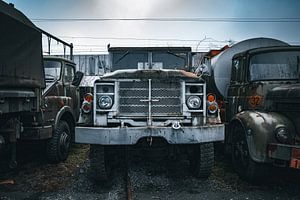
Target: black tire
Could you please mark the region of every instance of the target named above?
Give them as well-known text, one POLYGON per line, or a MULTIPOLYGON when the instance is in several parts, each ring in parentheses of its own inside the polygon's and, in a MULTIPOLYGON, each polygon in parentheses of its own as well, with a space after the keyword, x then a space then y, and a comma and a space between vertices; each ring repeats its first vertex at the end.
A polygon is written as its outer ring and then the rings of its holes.
POLYGON ((90 173, 91 179, 92 179, 97 182, 105 181, 109 179, 110 173, 111 172, 108 157, 107 148, 106 148, 102 145, 90 145, 90 151, 89 155, 90 163, 90 173))
POLYGON ((251 157, 246 139, 245 131, 241 125, 238 124, 233 126, 232 137, 231 158, 233 167, 240 177, 245 180, 252 183, 256 183, 264 178, 267 172, 266 165, 264 164, 255 162, 251 157))
POLYGON ((205 144, 201 144, 193 145, 192 153, 190 158, 190 162, 191 170, 194 175, 199 178, 208 178, 210 175, 212 171, 213 165, 214 167, 214 147, 213 143, 203 143, 205 144))
POLYGON ((51 162, 57 163, 63 161, 65 161, 68 157, 71 144, 71 135, 69 126, 66 121, 61 121, 57 124, 57 128, 54 130, 53 135, 51 139, 47 141, 47 148, 46 152, 48 160, 51 162))

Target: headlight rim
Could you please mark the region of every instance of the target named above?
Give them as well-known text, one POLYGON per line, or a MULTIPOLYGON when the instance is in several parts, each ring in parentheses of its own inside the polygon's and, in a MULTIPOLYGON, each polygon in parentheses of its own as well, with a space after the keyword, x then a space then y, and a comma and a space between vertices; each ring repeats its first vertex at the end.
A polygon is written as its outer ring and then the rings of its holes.
POLYGON ((188 108, 192 110, 196 110, 200 109, 202 105, 202 101, 200 97, 195 95, 191 95, 190 97, 189 95, 186 101, 186 104, 188 108), (192 98, 197 98, 199 101, 199 106, 195 107, 193 107, 190 101, 192 98))
POLYGON ((97 102, 100 109, 111 109, 113 105, 113 101, 112 97, 111 97, 108 95, 101 95, 100 97, 99 95, 97 102), (101 98, 105 98, 109 99, 110 103, 110 105, 108 106, 102 106, 101 101, 100 103, 101 99, 101 98))
POLYGON ((274 134, 277 141, 284 144, 288 144, 291 143, 292 138, 291 134, 289 130, 286 126, 279 126, 274 130, 274 134), (286 134, 286 138, 283 138, 282 135, 279 135, 280 130, 285 130, 286 134))

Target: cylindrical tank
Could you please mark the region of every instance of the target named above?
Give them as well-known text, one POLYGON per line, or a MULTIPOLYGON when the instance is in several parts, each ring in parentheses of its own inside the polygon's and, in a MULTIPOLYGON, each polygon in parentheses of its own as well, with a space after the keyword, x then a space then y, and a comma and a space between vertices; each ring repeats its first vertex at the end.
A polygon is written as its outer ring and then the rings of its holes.
POLYGON ((237 54, 254 48, 274 46, 287 46, 288 44, 282 41, 270 38, 252 38, 254 39, 250 39, 242 41, 225 50, 218 55, 212 58, 211 62, 212 76, 212 83, 210 84, 213 88, 212 89, 216 89, 219 94, 226 98, 227 96, 227 90, 230 82, 231 74, 231 70, 232 60, 233 56, 237 54))

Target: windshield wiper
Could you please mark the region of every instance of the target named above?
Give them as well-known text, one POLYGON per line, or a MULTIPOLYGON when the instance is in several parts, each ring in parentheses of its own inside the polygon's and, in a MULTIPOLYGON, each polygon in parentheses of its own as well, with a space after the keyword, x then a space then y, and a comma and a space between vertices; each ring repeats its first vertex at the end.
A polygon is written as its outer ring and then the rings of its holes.
POLYGON ((182 59, 185 60, 186 60, 186 57, 183 57, 176 54, 172 52, 168 51, 167 52, 167 53, 182 59))

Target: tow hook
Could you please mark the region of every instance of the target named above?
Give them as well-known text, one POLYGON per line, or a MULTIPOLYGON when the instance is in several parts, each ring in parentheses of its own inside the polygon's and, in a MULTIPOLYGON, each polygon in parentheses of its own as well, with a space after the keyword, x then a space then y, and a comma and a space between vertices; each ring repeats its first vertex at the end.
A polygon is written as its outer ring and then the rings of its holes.
POLYGON ((172 124, 172 128, 176 130, 179 130, 181 127, 180 123, 177 121, 172 124))

